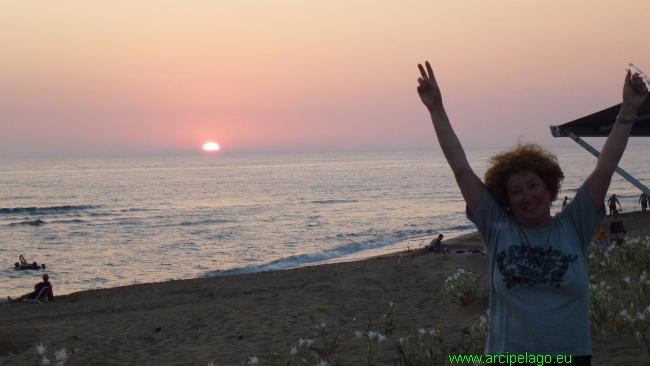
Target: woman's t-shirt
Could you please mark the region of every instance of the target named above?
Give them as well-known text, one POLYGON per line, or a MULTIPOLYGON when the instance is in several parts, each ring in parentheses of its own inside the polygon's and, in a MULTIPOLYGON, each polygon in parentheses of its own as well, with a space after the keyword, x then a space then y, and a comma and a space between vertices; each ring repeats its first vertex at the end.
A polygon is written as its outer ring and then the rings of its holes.
POLYGON ((589 281, 586 266, 586 259, 590 240, 598 223, 605 215, 604 207, 597 213, 583 183, 575 197, 544 228, 532 229, 520 226, 511 214, 498 204, 486 189, 482 192, 477 209, 473 215, 467 211, 467 216, 476 226, 487 251, 490 279, 490 298, 489 305, 490 325, 485 354, 522 354, 526 352, 537 354, 552 354, 591 355, 590 325, 588 315, 588 297, 589 281))

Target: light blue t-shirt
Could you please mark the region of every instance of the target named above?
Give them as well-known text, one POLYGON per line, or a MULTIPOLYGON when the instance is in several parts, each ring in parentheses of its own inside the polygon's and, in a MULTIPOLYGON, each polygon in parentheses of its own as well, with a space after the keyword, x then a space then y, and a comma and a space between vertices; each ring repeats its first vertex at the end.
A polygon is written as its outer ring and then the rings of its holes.
POLYGON ((490 278, 489 333, 485 354, 525 353, 552 354, 591 355, 591 335, 588 314, 588 296, 589 282, 586 265, 587 251, 595 228, 605 215, 605 207, 597 213, 583 183, 575 197, 544 228, 532 229, 520 226, 511 214, 497 203, 487 189, 482 192, 476 212, 472 215, 467 210, 467 216, 476 226, 487 251, 490 278))

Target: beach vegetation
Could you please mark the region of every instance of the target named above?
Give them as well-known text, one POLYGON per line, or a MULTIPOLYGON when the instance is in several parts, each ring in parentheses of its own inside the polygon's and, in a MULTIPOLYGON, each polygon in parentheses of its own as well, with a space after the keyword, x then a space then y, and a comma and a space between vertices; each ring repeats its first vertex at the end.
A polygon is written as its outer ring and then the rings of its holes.
POLYGON ((462 307, 469 305, 482 294, 483 282, 482 277, 477 274, 470 271, 466 271, 461 267, 457 272, 445 279, 444 287, 445 291, 452 301, 457 303, 462 307))
POLYGON ((589 309, 589 317, 591 325, 591 331, 594 333, 602 328, 611 318, 615 312, 611 308, 612 306, 611 301, 612 297, 609 291, 612 288, 603 281, 599 283, 589 285, 589 300, 590 304, 589 309))
POLYGON ((486 315, 481 315, 477 321, 473 324, 472 329, 476 331, 482 345, 486 345, 488 335, 489 327, 489 309, 486 310, 486 315))
POLYGON ((40 343, 41 344, 35 345, 34 352, 33 364, 39 366, 44 365, 65 366, 67 360, 70 354, 67 351, 65 347, 60 350, 53 353, 49 359, 47 356, 47 347, 40 343))
POLYGON ((626 334, 637 338, 638 342, 645 347, 647 354, 647 364, 650 364, 650 297, 650 279, 647 274, 650 269, 650 237, 643 238, 625 238, 625 245, 613 245, 603 251, 592 245, 589 250, 587 265, 590 278, 589 297, 589 316, 593 333, 613 333, 620 339, 626 334), (614 284, 616 288, 612 287, 610 283, 614 284))

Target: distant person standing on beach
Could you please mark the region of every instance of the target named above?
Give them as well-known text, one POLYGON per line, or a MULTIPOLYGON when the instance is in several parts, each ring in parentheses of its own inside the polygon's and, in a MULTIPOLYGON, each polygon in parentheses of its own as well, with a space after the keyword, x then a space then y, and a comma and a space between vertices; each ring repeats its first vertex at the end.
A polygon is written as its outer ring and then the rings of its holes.
POLYGON ((644 192, 640 195, 639 202, 641 204, 642 212, 645 213, 646 213, 648 204, 650 197, 644 192))
POLYGON ((563 210, 566 205, 568 201, 568 197, 566 195, 562 203, 562 208, 563 210))
POLYGON ((620 203, 616 197, 615 194, 611 194, 613 195, 608 199, 608 204, 610 212, 610 216, 612 216, 614 211, 616 210, 616 203, 618 203, 620 209, 621 208, 622 208, 620 203))
POLYGON ((441 93, 430 64, 426 61, 426 71, 422 65, 418 65, 421 75, 417 89, 420 98, 429 111, 438 140, 446 159, 452 170, 466 204, 467 217, 476 225, 487 252, 490 277, 489 330, 485 354, 572 354, 572 365, 589 365, 592 353, 588 295, 589 281, 586 266, 587 251, 596 226, 605 215, 604 201, 611 178, 624 151, 638 110, 645 100, 648 93, 645 83, 639 76, 628 71, 625 77, 621 110, 600 154, 596 167, 563 210, 554 217, 550 215, 550 204, 557 198, 564 175, 559 166, 556 156, 534 144, 519 144, 512 150, 491 157, 484 184, 473 171, 444 109, 441 93))

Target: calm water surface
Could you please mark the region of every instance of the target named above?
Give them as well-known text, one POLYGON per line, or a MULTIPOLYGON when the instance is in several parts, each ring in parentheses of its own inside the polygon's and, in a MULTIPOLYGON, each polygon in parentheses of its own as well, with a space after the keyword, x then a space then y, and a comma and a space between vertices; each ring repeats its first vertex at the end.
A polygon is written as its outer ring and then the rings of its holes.
MULTIPOLYGON (((281 269, 343 258, 350 255, 370 256, 385 248, 400 248, 408 240, 433 237, 442 232, 447 236, 474 230, 474 226, 465 218, 464 203, 448 166, 440 151, 422 151, 323 153, 245 153, 106 158, 21 158, 0 160, 0 296, 19 295, 28 291, 40 279, 40 271, 14 271, 13 266, 21 253, 29 260, 47 264, 56 294, 139 283, 281 269)), ((566 176, 561 195, 571 197, 594 167, 596 159, 578 146, 551 150, 558 154, 566 176)), ((650 185, 648 149, 630 145, 620 166, 646 185, 650 185)), ((616 193, 626 211, 637 209, 638 191, 616 174, 609 191, 616 193)), ((498 150, 467 150, 468 157, 477 174, 483 175, 487 158, 498 150)))

